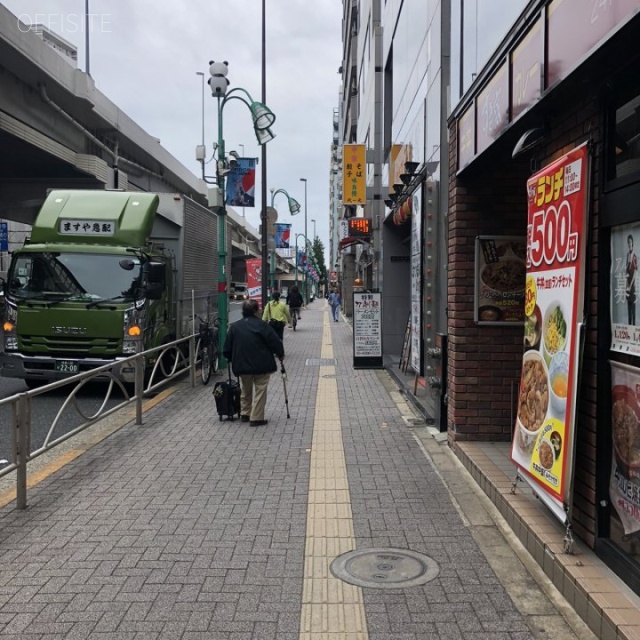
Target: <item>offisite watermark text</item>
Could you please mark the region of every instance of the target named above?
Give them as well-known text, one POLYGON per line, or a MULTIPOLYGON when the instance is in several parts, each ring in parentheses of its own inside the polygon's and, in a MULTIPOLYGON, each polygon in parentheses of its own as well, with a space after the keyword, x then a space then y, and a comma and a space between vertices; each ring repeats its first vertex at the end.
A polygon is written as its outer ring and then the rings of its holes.
POLYGON ((34 14, 20 14, 18 17, 18 27, 21 32, 27 32, 32 30, 37 26, 43 26, 49 30, 59 34, 70 33, 98 32, 107 33, 111 33, 111 20, 112 14, 106 13, 38 13, 34 14))

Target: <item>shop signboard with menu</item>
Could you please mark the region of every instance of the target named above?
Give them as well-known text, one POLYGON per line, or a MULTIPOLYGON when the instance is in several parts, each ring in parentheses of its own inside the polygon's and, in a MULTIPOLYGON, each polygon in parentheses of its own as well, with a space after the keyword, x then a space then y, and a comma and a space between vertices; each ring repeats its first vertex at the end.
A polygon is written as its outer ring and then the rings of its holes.
POLYGON ((490 325, 522 323, 524 319, 524 305, 526 270, 526 237, 505 236, 478 236, 476 240, 475 255, 475 303, 474 307, 476 323, 490 325))
POLYGON ((589 189, 589 152, 587 142, 551 163, 527 181, 528 206, 524 349, 515 428, 510 456, 518 468, 518 474, 530 484, 536 493, 562 522, 566 522, 574 457, 574 430, 580 347, 580 336, 584 313, 584 282, 587 236, 586 212, 589 189))
POLYGON ((611 503, 618 515, 623 526, 625 536, 640 531, 640 369, 610 360, 612 380, 611 412, 612 428, 612 464, 609 489, 611 503))
POLYGON ((381 292, 353 292, 353 369, 378 368, 383 368, 382 351, 382 321, 381 292))
POLYGON ((636 313, 640 291, 640 279, 638 258, 640 242, 640 223, 611 227, 611 259, 610 282, 611 298, 610 302, 611 320, 611 350, 636 356, 640 356, 640 327, 636 319, 636 313))

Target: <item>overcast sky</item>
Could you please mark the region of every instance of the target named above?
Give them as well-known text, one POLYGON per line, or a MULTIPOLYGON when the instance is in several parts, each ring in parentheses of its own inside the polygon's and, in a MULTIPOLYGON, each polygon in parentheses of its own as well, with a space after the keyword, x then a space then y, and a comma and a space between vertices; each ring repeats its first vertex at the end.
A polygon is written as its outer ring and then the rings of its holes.
MULTIPOLYGON (((261 100, 262 0, 90 0, 90 71, 98 89, 145 130, 158 138, 166 149, 199 178, 201 166, 195 159, 195 148, 202 139, 202 79, 196 72, 204 72, 207 82, 209 60, 228 60, 230 87, 243 87, 256 100, 261 100)), ((292 233, 304 233, 304 183, 299 178, 307 178, 307 214, 309 238, 314 234, 312 219, 316 220, 316 232, 327 248, 329 221, 329 174, 333 111, 337 108, 340 83, 342 3, 337 0, 266 0, 266 102, 277 117, 273 130, 277 137, 268 144, 268 189, 284 189, 301 203, 303 211, 292 219, 283 194, 275 197, 280 222, 293 222, 292 233)), ((0 0, 7 8, 27 23, 41 22, 78 47, 78 66, 85 70, 84 0, 0 0)), ((224 136, 227 152, 234 149, 248 157, 262 156, 254 134, 249 110, 238 101, 229 101, 224 108, 224 136)), ((217 136, 217 104, 205 84, 205 139, 209 158, 217 136)), ((245 209, 248 222, 257 228, 259 224, 261 166, 257 166, 256 209, 245 209)), ((208 176, 215 173, 214 162, 208 165, 208 176)))

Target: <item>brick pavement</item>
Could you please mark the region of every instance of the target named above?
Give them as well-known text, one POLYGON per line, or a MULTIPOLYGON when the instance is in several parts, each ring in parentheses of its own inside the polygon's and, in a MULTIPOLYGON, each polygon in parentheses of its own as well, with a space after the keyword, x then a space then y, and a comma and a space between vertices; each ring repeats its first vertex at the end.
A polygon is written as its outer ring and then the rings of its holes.
POLYGON ((280 374, 270 380, 266 427, 252 428, 242 422, 219 422, 209 387, 185 388, 145 415, 143 427, 129 424, 29 491, 29 510, 17 511, 12 504, 0 510, 0 638, 243 640, 343 639, 348 640, 524 640, 534 637, 466 527, 438 473, 401 418, 398 407, 381 382, 381 372, 352 370, 350 326, 331 322, 324 301, 318 301, 303 313, 298 332, 285 331, 287 382, 291 418, 287 420, 280 374), (337 586, 326 566, 333 556, 346 550, 381 547, 408 549, 428 555, 438 563, 439 575, 425 585, 403 589, 337 586), (305 364, 311 358, 337 358, 337 366, 305 364))

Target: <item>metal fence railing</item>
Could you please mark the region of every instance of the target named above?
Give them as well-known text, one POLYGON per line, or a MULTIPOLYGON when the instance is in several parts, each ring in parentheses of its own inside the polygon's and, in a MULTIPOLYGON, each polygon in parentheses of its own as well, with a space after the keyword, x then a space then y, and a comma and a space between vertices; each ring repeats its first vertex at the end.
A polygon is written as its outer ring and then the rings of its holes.
POLYGON ((27 471, 28 463, 109 415, 135 402, 135 425, 141 425, 143 416, 143 398, 180 376, 189 374, 192 388, 196 383, 196 366, 200 361, 199 334, 194 334, 142 352, 112 364, 105 365, 41 387, 0 400, 0 409, 9 410, 10 448, 8 464, 0 470, 0 478, 15 472, 17 508, 24 509, 27 505, 27 471), (31 446, 33 421, 32 410, 34 398, 52 391, 70 387, 70 391, 47 430, 43 443, 32 451, 31 446), (78 399, 80 392, 89 382, 105 381, 104 395, 98 410, 87 416, 78 399), (74 410, 80 418, 80 424, 60 434, 63 417, 74 410), (116 372, 124 367, 132 368, 134 372, 134 385, 124 383, 116 372), (155 365, 147 369, 146 363, 155 356, 155 365), (119 391, 124 399, 115 398, 119 391))

